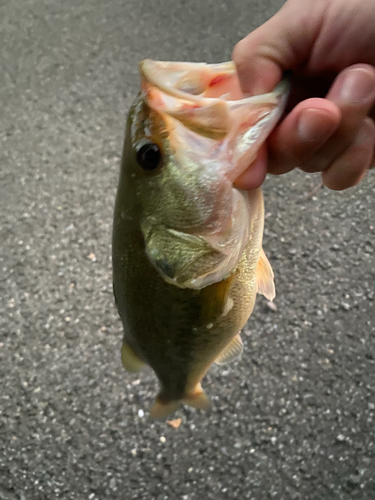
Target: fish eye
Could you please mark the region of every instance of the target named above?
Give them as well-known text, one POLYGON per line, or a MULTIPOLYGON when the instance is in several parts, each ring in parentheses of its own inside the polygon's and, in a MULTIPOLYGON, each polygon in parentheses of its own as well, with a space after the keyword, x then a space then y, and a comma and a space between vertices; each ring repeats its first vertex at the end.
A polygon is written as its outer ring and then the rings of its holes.
POLYGON ((162 155, 160 149, 158 145, 152 142, 145 144, 137 151, 136 158, 138 163, 144 170, 151 171, 157 169, 160 164, 162 155))

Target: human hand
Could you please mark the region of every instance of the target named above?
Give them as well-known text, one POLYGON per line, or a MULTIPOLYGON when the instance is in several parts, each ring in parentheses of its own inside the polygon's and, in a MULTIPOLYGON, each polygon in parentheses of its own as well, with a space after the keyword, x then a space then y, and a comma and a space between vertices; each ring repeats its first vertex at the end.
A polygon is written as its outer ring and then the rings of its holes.
POLYGON ((340 190, 356 185, 364 176, 374 161, 375 145, 375 0, 288 0, 275 16, 238 43, 234 48, 233 59, 236 64, 241 86, 245 96, 271 91, 282 78, 284 71, 293 70, 291 95, 286 114, 272 134, 256 160, 236 181, 237 188, 253 189, 261 185, 267 172, 280 175, 298 167, 307 172, 322 172, 323 183, 331 189, 340 190))

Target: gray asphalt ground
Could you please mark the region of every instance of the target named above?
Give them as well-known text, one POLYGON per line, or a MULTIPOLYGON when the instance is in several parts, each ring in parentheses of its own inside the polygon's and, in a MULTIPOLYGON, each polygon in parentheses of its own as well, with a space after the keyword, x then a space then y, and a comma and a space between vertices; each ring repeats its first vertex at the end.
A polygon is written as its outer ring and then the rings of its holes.
POLYGON ((242 360, 227 368, 213 367, 203 383, 214 404, 209 414, 182 407, 175 415, 183 420, 178 430, 163 422, 150 422, 147 417, 158 387, 152 371, 130 376, 122 369, 119 353, 123 331, 112 298, 110 247, 112 215, 127 110, 138 89, 137 63, 144 57, 215 62, 228 60, 235 42, 274 13, 282 0, 193 1, 5 0, 0 5, 1 72, 0 183, 0 317, 1 333, 0 500, 107 499, 117 500, 276 499, 286 500, 375 499, 375 315, 374 311, 375 181, 374 172, 358 187, 339 194, 323 189, 307 197, 320 178, 296 172, 267 180, 264 187, 267 215, 264 245, 275 272, 277 293, 273 311, 261 297, 244 333, 245 352, 242 360))

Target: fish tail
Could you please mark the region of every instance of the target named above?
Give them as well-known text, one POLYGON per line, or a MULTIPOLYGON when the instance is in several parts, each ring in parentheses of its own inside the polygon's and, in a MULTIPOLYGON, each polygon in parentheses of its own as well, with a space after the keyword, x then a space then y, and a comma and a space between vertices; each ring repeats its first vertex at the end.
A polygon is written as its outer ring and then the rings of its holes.
POLYGON ((206 394, 202 388, 200 383, 198 383, 193 390, 188 392, 182 399, 174 400, 166 403, 162 401, 159 394, 151 410, 150 415, 150 419, 159 419, 164 418, 173 413, 183 404, 190 406, 196 409, 201 409, 206 410, 210 407, 210 403, 209 399, 206 394))
POLYGON ((180 407, 183 401, 181 400, 175 400, 167 403, 163 403, 158 396, 151 410, 150 415, 150 419, 159 419, 164 418, 173 413, 180 407))

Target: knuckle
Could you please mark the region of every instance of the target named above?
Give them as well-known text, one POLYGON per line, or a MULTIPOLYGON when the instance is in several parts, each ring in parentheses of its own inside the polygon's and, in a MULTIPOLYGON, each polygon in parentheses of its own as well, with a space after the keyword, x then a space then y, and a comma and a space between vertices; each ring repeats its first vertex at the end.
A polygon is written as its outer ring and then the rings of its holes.
POLYGON ((246 43, 244 39, 238 42, 234 47, 233 51, 232 52, 232 59, 235 63, 237 67, 237 70, 242 68, 245 65, 246 61, 246 51, 245 47, 246 43))

